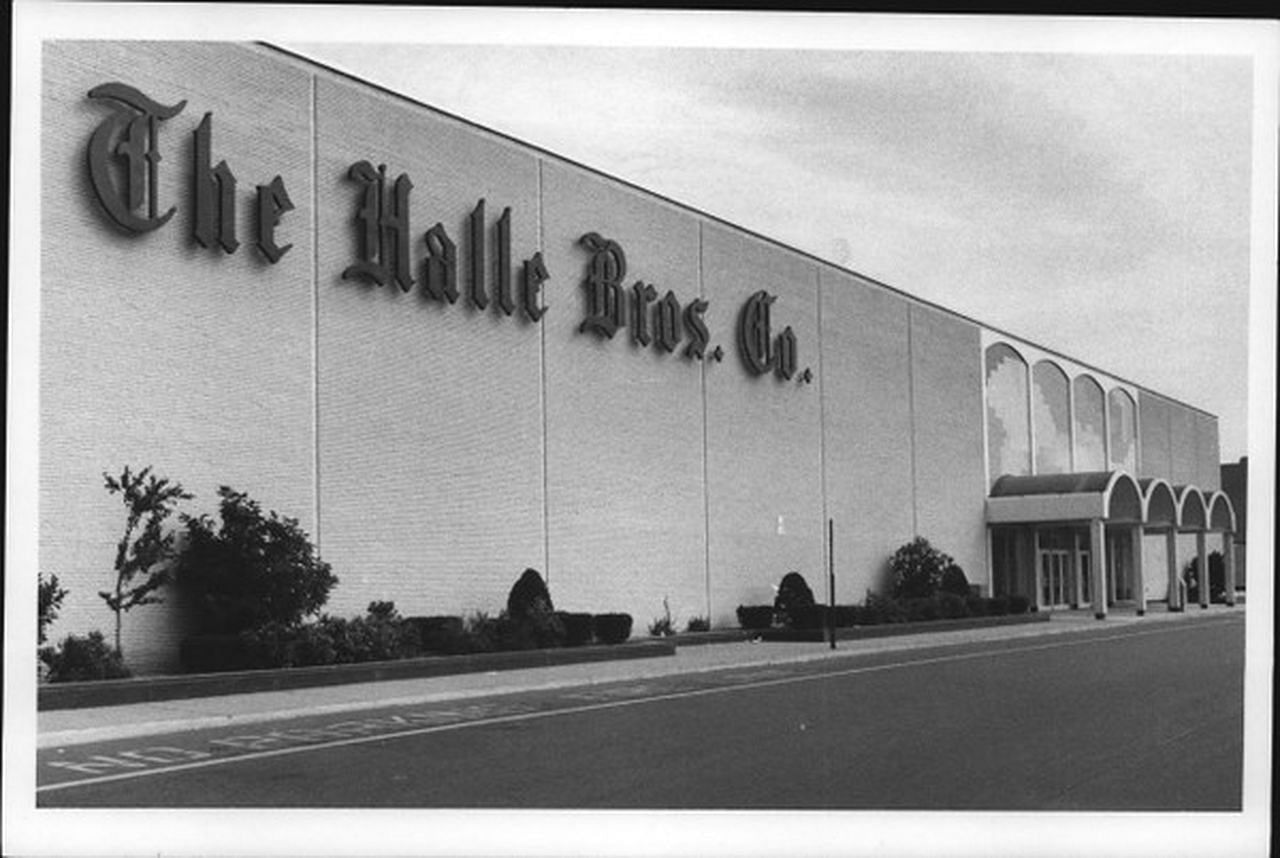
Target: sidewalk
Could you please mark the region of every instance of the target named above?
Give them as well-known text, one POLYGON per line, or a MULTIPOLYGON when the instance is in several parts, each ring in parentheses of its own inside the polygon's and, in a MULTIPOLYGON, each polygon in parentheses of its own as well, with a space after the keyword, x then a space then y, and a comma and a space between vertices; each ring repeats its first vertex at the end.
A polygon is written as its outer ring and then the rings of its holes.
POLYGON ((1056 611, 1049 622, 938 632, 923 630, 917 634, 842 642, 832 651, 827 643, 739 642, 680 647, 674 656, 562 665, 515 670, 253 693, 83 709, 56 710, 37 713, 37 748, 41 748, 225 726, 259 723, 310 715, 348 712, 393 705, 409 705, 632 680, 739 667, 776 665, 960 644, 1070 634, 1113 627, 1150 626, 1244 613, 1245 608, 1216 605, 1208 611, 1192 608, 1184 613, 1169 613, 1161 606, 1141 617, 1122 607, 1111 612, 1106 621, 1096 621, 1089 611, 1056 611))

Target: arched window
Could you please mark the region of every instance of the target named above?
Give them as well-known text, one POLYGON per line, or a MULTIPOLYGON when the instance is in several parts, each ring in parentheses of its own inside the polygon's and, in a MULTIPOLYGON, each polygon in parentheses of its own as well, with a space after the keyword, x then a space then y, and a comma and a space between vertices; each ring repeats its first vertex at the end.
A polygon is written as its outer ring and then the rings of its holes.
POLYGON ((1110 467, 1114 469, 1122 469, 1132 474, 1137 474, 1137 446, 1136 407, 1133 400, 1126 391, 1120 388, 1114 388, 1108 392, 1107 400, 1109 410, 1110 434, 1110 467))
POLYGON ((1040 361, 1034 366, 1032 375, 1033 389, 1033 416, 1036 448, 1035 455, 1035 474, 1065 473, 1071 471, 1070 452, 1070 425, 1067 375, 1051 361, 1040 361))
MULTIPOLYGON (((1074 404, 1075 470, 1081 472, 1109 470, 1106 458, 1104 419, 1105 400, 1102 388, 1090 375, 1080 375, 1073 381, 1074 404)), ((1131 475, 1135 471, 1127 470, 1131 475)))
POLYGON ((989 481, 993 482, 1003 474, 1018 475, 1030 474, 1030 454, 1029 419, 1027 401, 1027 365, 1018 353, 1007 345, 998 343, 987 349, 985 358, 988 438, 989 481))

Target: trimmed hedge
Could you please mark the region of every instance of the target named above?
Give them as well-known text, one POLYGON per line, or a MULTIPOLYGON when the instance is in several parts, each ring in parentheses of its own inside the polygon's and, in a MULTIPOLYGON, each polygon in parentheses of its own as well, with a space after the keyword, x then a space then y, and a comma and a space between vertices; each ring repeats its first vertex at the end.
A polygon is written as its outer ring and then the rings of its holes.
POLYGON ((742 629, 755 630, 767 629, 772 626, 774 617, 774 609, 772 605, 761 605, 747 606, 739 605, 736 612, 739 624, 742 629))
POLYGON ((559 619, 565 631, 564 645, 572 647, 591 644, 594 634, 594 615, 587 613, 557 612, 556 615, 559 619))
POLYGON ((598 641, 605 644, 618 644, 626 641, 630 636, 632 628, 633 618, 627 613, 605 613, 596 615, 594 619, 594 625, 595 635, 598 641))

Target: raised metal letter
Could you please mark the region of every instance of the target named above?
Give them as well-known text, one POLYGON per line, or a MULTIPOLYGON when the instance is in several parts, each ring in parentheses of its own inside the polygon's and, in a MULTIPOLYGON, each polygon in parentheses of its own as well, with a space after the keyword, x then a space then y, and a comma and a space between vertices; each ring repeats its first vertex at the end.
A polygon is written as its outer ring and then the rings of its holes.
POLYGON ((505 315, 510 316, 515 309, 512 295, 512 273, 510 259, 511 235, 511 208, 506 207, 496 225, 496 271, 494 300, 499 310, 505 315))
POLYGON ((669 290, 657 304, 655 308, 655 333, 657 344, 661 349, 669 353, 673 352, 682 336, 680 324, 680 305, 673 291, 669 290))
POLYGON ((164 215, 158 215, 157 188, 158 163, 161 159, 157 144, 157 122, 178 115, 186 105, 185 100, 171 106, 160 105, 132 87, 114 82, 96 87, 89 92, 89 98, 119 102, 113 115, 97 127, 90 140, 87 153, 90 180, 96 196, 106 213, 118 226, 135 233, 151 231, 165 224, 177 210, 171 207, 164 215), (124 193, 112 182, 110 165, 113 156, 124 165, 124 193), (144 202, 144 194, 148 205, 146 217, 139 216, 133 213, 144 202))
POLYGON ((622 248, 615 242, 593 232, 584 235, 579 242, 593 254, 588 264, 588 273, 582 284, 588 298, 587 316, 579 327, 580 332, 591 331, 604 338, 611 338, 624 323, 625 303, 622 299, 620 282, 626 275, 626 259, 622 248))
POLYGON ((204 248, 212 248, 216 242, 227 254, 234 253, 239 245, 235 232, 235 199, 236 179, 223 159, 215 168, 210 168, 211 154, 211 113, 206 112, 194 135, 194 151, 193 174, 195 209, 193 232, 195 238, 204 248))
POLYGON ((525 260, 524 265, 522 308, 529 319, 535 322, 540 320, 547 308, 539 306, 539 294, 542 284, 550 277, 545 265, 541 253, 537 251, 531 259, 525 260))
POLYGON ((657 290, 652 285, 638 281, 632 286, 633 296, 633 310, 631 318, 632 340, 642 346, 649 346, 652 340, 649 332, 648 319, 648 307, 658 296, 657 290))
POLYGON ((478 202, 469 219, 470 243, 470 270, 469 301, 478 310, 484 310, 488 305, 488 298, 485 286, 485 234, 484 230, 485 210, 485 201, 482 197, 478 202))
POLYGON ((684 314, 684 326, 690 337, 690 342, 683 351, 684 356, 700 360, 704 358, 705 350, 709 342, 709 333, 702 315, 709 306, 707 301, 699 298, 692 301, 686 308, 684 314))
POLYGON ((294 208, 280 176, 278 175, 267 185, 257 185, 257 247, 273 265, 293 246, 278 247, 275 241, 275 228, 279 223, 282 214, 294 208))
POLYGON ((365 277, 382 286, 392 279, 404 292, 408 292, 414 283, 409 263, 409 193, 413 186, 407 174, 401 174, 395 181, 393 198, 389 201, 385 192, 386 168, 382 164, 375 170, 369 161, 359 161, 350 168, 348 177, 365 185, 361 203, 357 210, 356 221, 361 227, 358 244, 358 261, 343 271, 342 278, 365 277))
POLYGON ((446 301, 452 305, 458 299, 456 245, 448 236, 442 224, 438 223, 425 233, 425 241, 429 254, 425 262, 425 290, 428 297, 437 301, 446 301))
POLYGON ((738 327, 738 341, 740 353, 747 367, 753 374, 761 375, 773 368, 776 357, 770 350, 770 306, 777 298, 762 290, 751 296, 741 310, 738 327))

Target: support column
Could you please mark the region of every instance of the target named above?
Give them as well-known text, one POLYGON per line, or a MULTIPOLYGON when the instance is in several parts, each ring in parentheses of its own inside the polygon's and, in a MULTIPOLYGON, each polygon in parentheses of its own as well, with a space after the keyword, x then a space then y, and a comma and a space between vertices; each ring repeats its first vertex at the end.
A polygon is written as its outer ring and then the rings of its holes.
POLYGON ((1143 564, 1143 527, 1139 524, 1131 529, 1131 557, 1133 570, 1132 582, 1135 592, 1137 615, 1144 616, 1147 608, 1147 602, 1145 594, 1145 588, 1143 564))
POLYGON ((1040 546, 1040 532, 1036 530, 1032 539, 1034 561, 1032 565, 1033 573, 1034 598, 1033 602, 1038 612, 1046 607, 1043 599, 1044 581, 1042 580, 1043 574, 1040 546))
POLYGON ((1202 609, 1207 609, 1209 605, 1210 593, 1205 531, 1199 529, 1196 533, 1196 543, 1198 562, 1199 603, 1202 609))
POLYGON ((1105 619, 1107 614, 1106 557, 1105 530, 1105 523, 1101 518, 1090 520, 1090 538, 1091 570, 1094 582, 1093 593, 1093 606, 1096 619, 1105 619))
POLYGON ((1165 531, 1166 541, 1166 551, 1168 582, 1168 607, 1170 611, 1181 611, 1184 607, 1177 560, 1176 540, 1177 534, 1176 529, 1172 527, 1165 531))
POLYGON ((1078 610, 1083 604, 1083 578, 1080 559, 1079 538, 1079 531, 1073 528, 1072 547, 1070 561, 1073 590, 1073 607, 1078 610))
POLYGON ((1228 605, 1235 606, 1236 571, 1235 567, 1236 559, 1234 547, 1234 534, 1230 532, 1223 532, 1223 554, 1225 577, 1226 600, 1228 605))

